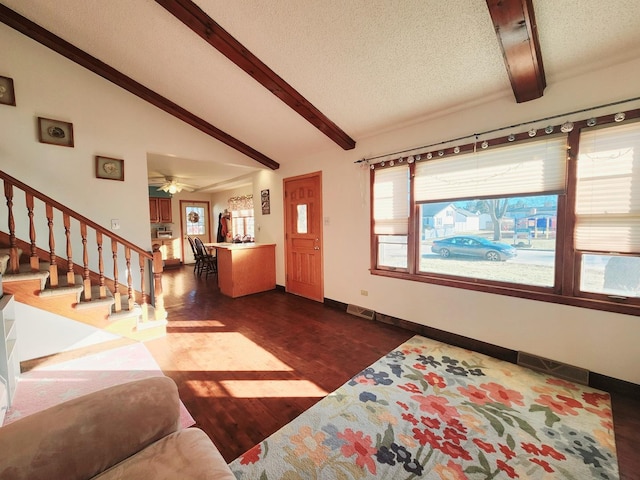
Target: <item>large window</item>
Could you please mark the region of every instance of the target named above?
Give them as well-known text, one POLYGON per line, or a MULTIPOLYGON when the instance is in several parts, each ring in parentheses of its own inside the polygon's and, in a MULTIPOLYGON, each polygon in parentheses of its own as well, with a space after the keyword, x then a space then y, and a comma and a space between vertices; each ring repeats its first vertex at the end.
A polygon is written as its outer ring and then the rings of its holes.
POLYGON ((640 116, 635 110, 628 113, 625 123, 615 123, 612 116, 600 118, 597 123, 577 122, 572 133, 560 133, 560 127, 531 139, 527 133, 430 153, 372 166, 372 273, 381 275, 636 314, 640 315, 640 124, 630 118, 640 116))

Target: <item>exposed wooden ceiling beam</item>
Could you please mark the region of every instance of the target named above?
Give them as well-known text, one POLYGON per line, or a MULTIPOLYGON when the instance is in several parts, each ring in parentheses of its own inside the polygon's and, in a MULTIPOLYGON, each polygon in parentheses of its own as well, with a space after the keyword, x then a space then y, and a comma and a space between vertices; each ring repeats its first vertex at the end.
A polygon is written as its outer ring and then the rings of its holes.
POLYGON ((355 148, 355 141, 307 100, 290 85, 273 71, 220 26, 199 7, 190 0, 155 0, 163 7, 212 46, 270 91, 295 111, 344 149, 349 150, 355 148))
POLYGON ((214 126, 164 97, 151 90, 98 59, 94 57, 5 6, 0 3, 0 21, 47 47, 135 95, 179 119, 196 128, 249 157, 274 170, 281 166, 277 162, 214 126))
POLYGON ((532 0, 486 0, 503 55, 515 97, 518 103, 526 102, 543 96, 546 82, 532 0))

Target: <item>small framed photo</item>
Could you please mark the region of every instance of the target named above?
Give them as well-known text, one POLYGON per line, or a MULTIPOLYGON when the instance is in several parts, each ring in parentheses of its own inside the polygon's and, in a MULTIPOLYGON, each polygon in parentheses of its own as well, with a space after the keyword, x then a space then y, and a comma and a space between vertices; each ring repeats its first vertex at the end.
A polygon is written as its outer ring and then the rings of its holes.
POLYGON ((100 156, 95 156, 96 166, 96 176, 97 178, 113 180, 124 181, 124 160, 100 156))
POLYGON ((268 189, 264 189, 266 190, 261 190, 261 200, 262 214, 265 215, 270 214, 270 193, 268 189))
POLYGON ((0 104, 16 106, 15 93, 13 79, 8 77, 0 76, 0 104))
POLYGON ((38 117, 38 126, 39 142, 44 143, 70 147, 74 147, 73 127, 72 123, 40 117, 38 117))

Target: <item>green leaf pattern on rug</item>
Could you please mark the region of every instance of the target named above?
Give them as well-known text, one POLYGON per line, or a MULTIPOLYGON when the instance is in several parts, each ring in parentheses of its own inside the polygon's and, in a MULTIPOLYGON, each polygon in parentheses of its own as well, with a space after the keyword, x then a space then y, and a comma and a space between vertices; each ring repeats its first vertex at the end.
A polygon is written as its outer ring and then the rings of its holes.
POLYGON ((355 376, 351 380, 284 427, 230 464, 235 476, 240 480, 388 479, 481 480, 523 478, 538 480, 556 478, 568 480, 594 478, 605 480, 618 480, 610 400, 606 393, 532 371, 479 354, 416 336, 355 376))

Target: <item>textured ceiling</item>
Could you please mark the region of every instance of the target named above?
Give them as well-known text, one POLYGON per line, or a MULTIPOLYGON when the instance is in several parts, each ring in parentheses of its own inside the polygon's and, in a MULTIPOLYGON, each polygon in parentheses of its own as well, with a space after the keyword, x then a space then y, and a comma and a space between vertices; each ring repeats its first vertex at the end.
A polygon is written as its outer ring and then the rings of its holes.
MULTIPOLYGON (((377 133, 458 107, 468 102, 513 95, 501 53, 485 0, 194 0, 198 6, 356 141, 377 133)), ((340 147, 269 92, 152 0, 0 0, 3 4, 282 164, 308 152, 340 147)), ((547 83, 640 56, 640 0, 533 0, 547 83)), ((150 172, 196 178, 206 162, 185 162, 181 172, 163 152, 155 152, 149 159, 150 172)), ((203 185, 246 174, 247 168, 220 168, 220 174, 209 174, 202 179, 203 185)), ((211 159, 224 164, 226 159, 211 159)))

